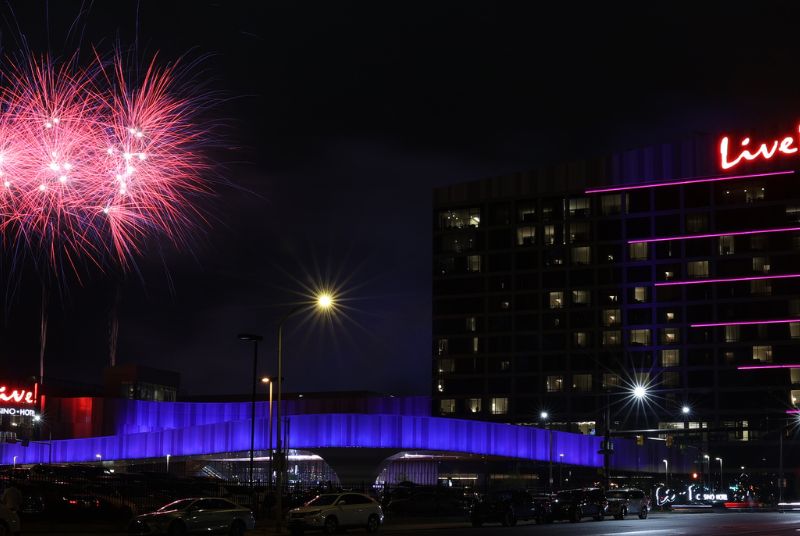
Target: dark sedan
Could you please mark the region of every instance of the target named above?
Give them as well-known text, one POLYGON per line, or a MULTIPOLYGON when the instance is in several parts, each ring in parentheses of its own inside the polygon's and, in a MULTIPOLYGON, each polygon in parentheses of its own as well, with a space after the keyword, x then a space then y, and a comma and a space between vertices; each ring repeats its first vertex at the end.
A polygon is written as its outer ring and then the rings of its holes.
POLYGON ((500 523, 504 526, 514 526, 518 520, 534 520, 540 523, 550 521, 549 500, 539 500, 528 492, 524 490, 511 490, 488 494, 473 504, 470 510, 470 521, 474 527, 479 527, 486 523, 500 523))

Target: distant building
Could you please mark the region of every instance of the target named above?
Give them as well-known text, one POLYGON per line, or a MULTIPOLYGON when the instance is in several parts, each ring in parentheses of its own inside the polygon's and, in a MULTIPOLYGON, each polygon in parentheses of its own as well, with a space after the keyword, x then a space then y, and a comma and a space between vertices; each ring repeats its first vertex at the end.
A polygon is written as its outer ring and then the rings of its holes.
POLYGON ((134 364, 124 364, 106 368, 104 372, 104 380, 105 396, 111 398, 124 398, 136 400, 159 401, 171 402, 176 400, 180 382, 180 375, 176 372, 162 370, 134 364))

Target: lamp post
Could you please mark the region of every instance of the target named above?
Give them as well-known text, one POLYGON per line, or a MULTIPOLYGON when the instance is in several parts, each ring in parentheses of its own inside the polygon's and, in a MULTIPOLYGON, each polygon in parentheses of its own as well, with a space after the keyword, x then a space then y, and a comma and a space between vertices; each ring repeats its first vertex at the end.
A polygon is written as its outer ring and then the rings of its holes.
POLYGON ((665 465, 665 488, 668 488, 669 485, 668 482, 669 475, 668 470, 668 461, 667 459, 663 459, 662 461, 665 465))
POLYGON ((720 462, 720 492, 723 492, 724 488, 723 471, 723 459, 720 457, 716 457, 715 460, 720 462))
POLYGON ((16 461, 18 457, 16 454, 14 457, 13 455, 13 464, 12 469, 15 469, 16 467, 16 461))
POLYGON ((549 475, 548 482, 548 492, 552 494, 553 482, 553 453, 552 430, 551 424, 549 420, 549 413, 546 411, 541 411, 540 418, 544 422, 548 432, 548 471, 549 475))
POLYGON ((269 459, 269 467, 268 485, 271 490, 272 488, 273 474, 273 459, 274 455, 272 447, 272 415, 273 393, 273 381, 268 377, 262 377, 261 382, 268 385, 268 449, 270 458, 269 459))
MULTIPOLYGON (((286 321, 305 307, 305 305, 301 305, 291 310, 279 321, 277 331, 277 376, 276 419, 276 450, 278 454, 278 463, 276 483, 276 529, 280 534, 282 523, 282 490, 286 468, 286 461, 282 448, 282 379, 283 375, 282 360, 282 335, 283 327, 286 321)), ((334 298, 330 293, 322 292, 316 296, 314 305, 317 310, 323 312, 332 310, 335 306, 334 298)))
MULTIPOLYGON (((606 490, 610 489, 610 458, 613 453, 613 445, 611 439, 611 401, 610 403, 611 393, 609 389, 606 392, 605 421, 605 428, 604 439, 600 453, 602 453, 604 458, 604 485, 606 490)), ((637 404, 643 404, 648 395, 647 387, 637 383, 633 388, 628 390, 628 396, 632 397, 637 404)))
POLYGON ((560 453, 559 456, 559 490, 563 489, 562 471, 563 463, 564 453, 560 453))
POLYGON ((249 471, 249 484, 252 492, 253 486, 254 452, 255 415, 256 393, 257 369, 258 346, 258 342, 262 341, 263 337, 259 335, 246 333, 242 333, 238 335, 238 339, 247 342, 252 342, 254 351, 253 356, 253 373, 252 386, 251 409, 251 421, 249 471))
POLYGON ((166 454, 166 472, 169 473, 169 464, 171 456, 171 454, 166 454))
POLYGON ((708 454, 704 454, 703 457, 707 464, 707 482, 705 478, 704 479, 704 483, 707 487, 711 488, 711 483, 710 462, 710 457, 708 454))

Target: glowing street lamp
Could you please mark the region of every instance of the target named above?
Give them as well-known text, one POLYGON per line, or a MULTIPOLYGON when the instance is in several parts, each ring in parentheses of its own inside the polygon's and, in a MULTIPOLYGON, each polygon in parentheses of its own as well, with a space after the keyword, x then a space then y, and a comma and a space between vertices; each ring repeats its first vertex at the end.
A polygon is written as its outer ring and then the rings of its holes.
POLYGON ((14 457, 13 455, 13 467, 11 468, 15 469, 16 465, 16 461, 18 457, 16 454, 14 457))
POLYGON ((716 457, 715 460, 720 462, 720 491, 724 491, 723 469, 723 459, 720 457, 716 457))
POLYGON ((637 385, 632 389, 632 394, 636 399, 640 401, 644 400, 647 396, 647 390, 645 386, 641 385, 637 385))
MULTIPOLYGON (((306 304, 301 304, 288 312, 278 323, 277 336, 277 383, 276 430, 276 450, 278 454, 278 466, 276 484, 277 491, 276 496, 276 527, 279 534, 281 530, 283 512, 282 507, 282 489, 286 468, 286 461, 283 453, 282 438, 282 378, 283 374, 282 355, 283 346, 282 341, 283 326, 289 318, 306 308, 306 304)), ((328 313, 336 310, 336 298, 331 292, 322 290, 314 298, 314 308, 321 313, 328 313)))
POLYGON ((691 410, 689 406, 685 405, 682 408, 682 413, 684 416, 688 416, 691 412, 691 410))
POLYGON ((268 450, 270 454, 269 463, 269 473, 268 480, 270 489, 272 488, 273 466, 273 457, 274 457, 272 440, 273 430, 272 408, 273 404, 273 383, 272 379, 268 377, 262 377, 261 380, 262 384, 268 385, 268 450))
POLYGON ((257 373, 258 343, 264 339, 261 335, 246 333, 240 333, 237 337, 240 341, 252 342, 254 350, 253 357, 253 371, 252 386, 251 409, 250 457, 249 464, 249 483, 252 492, 253 486, 254 448, 255 422, 256 387, 257 373))
POLYGON ((172 454, 166 454, 166 472, 169 473, 169 466, 171 455, 172 454))
POLYGON ((553 481, 553 451, 552 432, 552 428, 549 422, 549 413, 546 411, 540 411, 540 419, 545 422, 548 432, 548 456, 549 486, 549 492, 552 493, 553 481))
POLYGON ((665 487, 668 488, 668 476, 669 478, 668 469, 668 461, 667 459, 663 459, 662 461, 665 465, 665 487))

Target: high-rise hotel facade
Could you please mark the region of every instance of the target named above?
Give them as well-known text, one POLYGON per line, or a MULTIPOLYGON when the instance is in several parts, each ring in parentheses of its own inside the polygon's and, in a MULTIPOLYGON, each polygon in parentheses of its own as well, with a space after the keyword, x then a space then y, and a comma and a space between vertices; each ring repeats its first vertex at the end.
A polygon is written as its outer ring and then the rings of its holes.
POLYGON ((776 467, 777 452, 752 448, 776 443, 778 435, 791 436, 793 413, 800 404, 800 172, 797 126, 750 135, 710 136, 537 170, 439 188, 434 192, 433 341, 434 414, 540 425, 543 410, 552 426, 601 435, 606 407, 614 429, 692 429, 703 442, 701 449, 733 449, 742 458, 762 457, 764 467, 776 467), (644 400, 627 396, 637 385, 645 388, 644 400))

